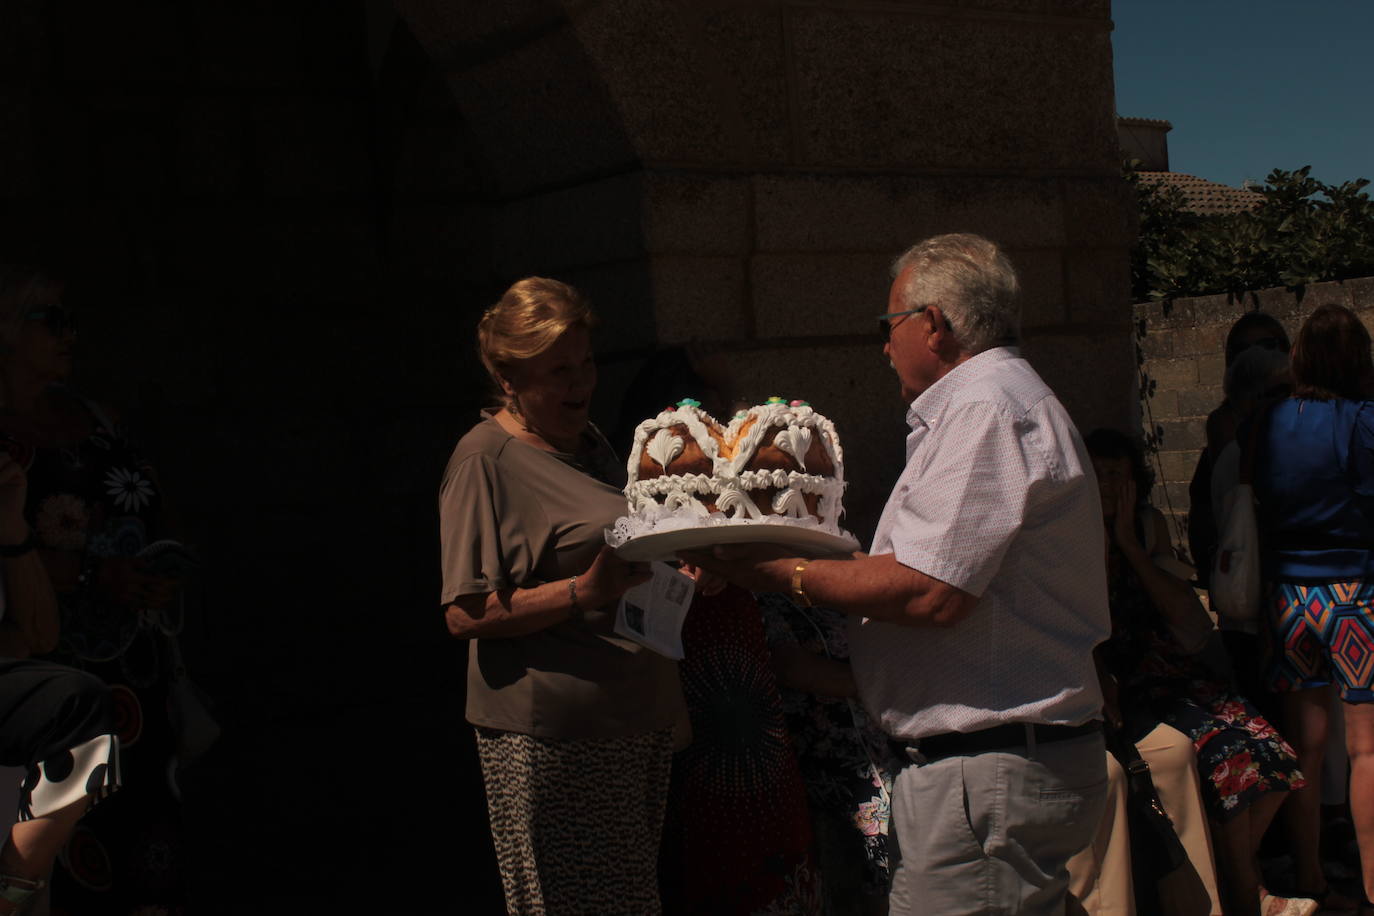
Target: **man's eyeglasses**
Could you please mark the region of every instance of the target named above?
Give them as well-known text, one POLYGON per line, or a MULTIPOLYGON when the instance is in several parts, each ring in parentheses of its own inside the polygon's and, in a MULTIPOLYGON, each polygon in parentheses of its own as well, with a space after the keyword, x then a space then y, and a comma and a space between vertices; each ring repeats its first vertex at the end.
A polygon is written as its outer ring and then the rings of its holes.
POLYGON ((55 303, 30 309, 25 315, 25 320, 43 322, 48 331, 54 335, 59 337, 69 333, 74 335, 77 331, 77 321, 75 312, 60 304, 55 303))
MULTIPOLYGON (((916 308, 890 313, 878 316, 879 332, 884 344, 890 340, 891 331, 895 324, 890 323, 890 319, 900 318, 926 311, 931 306, 923 306, 916 308)), ((952 326, 947 317, 944 322, 946 328, 952 331, 952 326)))

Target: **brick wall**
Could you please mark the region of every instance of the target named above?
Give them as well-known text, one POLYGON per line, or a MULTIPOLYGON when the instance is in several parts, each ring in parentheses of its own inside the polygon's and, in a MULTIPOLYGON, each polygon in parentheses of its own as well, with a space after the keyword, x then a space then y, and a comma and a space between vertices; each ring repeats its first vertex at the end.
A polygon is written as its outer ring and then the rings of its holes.
POLYGON ((1304 319, 1321 304, 1336 303, 1353 309, 1374 333, 1374 277, 1316 284, 1299 291, 1272 289, 1238 295, 1218 295, 1135 304, 1133 311, 1140 375, 1142 429, 1158 438, 1159 449, 1153 461, 1156 479, 1152 502, 1169 517, 1176 543, 1186 546, 1186 519, 1189 507, 1188 486, 1205 442, 1206 417, 1223 399, 1224 345, 1229 328, 1244 313, 1258 310, 1276 317, 1293 337, 1304 319))

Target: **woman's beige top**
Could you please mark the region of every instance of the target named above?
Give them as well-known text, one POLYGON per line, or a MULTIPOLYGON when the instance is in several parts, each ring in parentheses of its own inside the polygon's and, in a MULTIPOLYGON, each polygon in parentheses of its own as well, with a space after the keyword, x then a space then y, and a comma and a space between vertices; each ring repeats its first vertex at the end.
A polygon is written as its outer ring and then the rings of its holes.
MULTIPOLYGON (((579 456, 547 452, 516 439, 490 417, 459 440, 445 471, 439 497, 443 575, 441 606, 445 608, 460 596, 538 585, 585 572, 604 542, 603 531, 628 510, 621 487, 625 473, 605 440, 593 429, 587 435, 587 449, 579 456)), ((474 725, 550 738, 606 738, 672 727, 683 703, 676 663, 614 633, 615 606, 587 610, 581 622, 568 621, 525 636, 473 639, 470 648, 467 687, 467 718, 474 725)))

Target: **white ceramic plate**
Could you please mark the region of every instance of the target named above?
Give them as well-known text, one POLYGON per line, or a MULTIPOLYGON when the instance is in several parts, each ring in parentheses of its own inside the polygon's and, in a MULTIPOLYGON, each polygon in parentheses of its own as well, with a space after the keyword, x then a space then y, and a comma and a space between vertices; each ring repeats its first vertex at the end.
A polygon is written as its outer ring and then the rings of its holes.
POLYGON ((629 561, 674 560, 678 551, 708 549, 713 546, 726 544, 765 543, 795 549, 800 556, 815 557, 838 553, 850 553, 860 548, 856 540, 827 533, 816 529, 777 524, 758 524, 754 525, 721 525, 681 529, 645 535, 629 540, 616 549, 617 556, 629 561))

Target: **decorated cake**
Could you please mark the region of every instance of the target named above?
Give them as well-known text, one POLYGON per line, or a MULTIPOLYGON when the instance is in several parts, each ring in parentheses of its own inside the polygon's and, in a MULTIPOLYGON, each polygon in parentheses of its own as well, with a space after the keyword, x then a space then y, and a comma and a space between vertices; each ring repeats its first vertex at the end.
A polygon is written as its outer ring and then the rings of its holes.
POLYGON ((699 402, 687 398, 637 426, 628 461, 627 516, 619 520, 607 539, 615 546, 646 534, 719 525, 784 525, 809 528, 853 540, 840 526, 844 480, 843 454, 832 422, 804 401, 772 397, 766 403, 738 412, 725 426, 700 408, 699 402))

